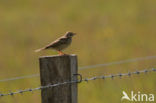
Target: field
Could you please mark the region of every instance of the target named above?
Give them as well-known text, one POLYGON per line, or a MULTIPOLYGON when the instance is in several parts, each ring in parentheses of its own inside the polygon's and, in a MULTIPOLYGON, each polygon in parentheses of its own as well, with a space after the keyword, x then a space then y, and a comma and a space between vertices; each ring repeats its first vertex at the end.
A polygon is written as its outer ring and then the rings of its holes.
MULTIPOLYGON (((7 78, 29 75, 39 73, 39 68, 38 57, 45 55, 56 55, 57 51, 44 51, 39 53, 35 53, 34 50, 39 48, 49 43, 59 37, 67 31, 72 31, 78 33, 73 39, 72 45, 69 48, 65 50, 65 53, 78 55, 79 67, 112 62, 140 57, 152 56, 156 55, 156 0, 89 0, 48 0, 44 1, 40 0, 17 0, 11 1, 5 0, 1 0, 0 3, 0 76, 0 80, 7 78)), ((156 95, 156 73, 149 73, 146 75, 143 74, 130 77, 119 78, 91 81, 87 83, 83 83, 79 84, 79 94, 78 92, 79 103, 120 103, 123 90, 129 93, 133 91, 137 93, 139 91, 147 94, 151 93, 156 95)), ((130 63, 93 68, 79 71, 84 77, 89 77, 109 74, 122 73, 155 67, 156 65, 156 58, 151 60, 148 60, 130 63)), ((7 91, 14 91, 22 89, 38 87, 40 84, 40 77, 33 77, 35 78, 30 78, 4 82, 0 82, 0 93, 7 93, 7 91)), ((22 95, 18 94, 13 96, 0 97, 0 103, 41 103, 40 91, 36 91, 32 93, 26 93, 22 95)), ((130 103, 126 99, 123 103, 130 103)))

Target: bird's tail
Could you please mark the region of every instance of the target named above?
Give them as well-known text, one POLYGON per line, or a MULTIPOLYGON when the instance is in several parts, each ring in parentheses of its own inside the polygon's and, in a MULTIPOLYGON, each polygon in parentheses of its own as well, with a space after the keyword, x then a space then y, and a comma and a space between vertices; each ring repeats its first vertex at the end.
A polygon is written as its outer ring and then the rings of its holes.
POLYGON ((35 50, 35 52, 39 52, 45 49, 46 48, 42 48, 35 50))

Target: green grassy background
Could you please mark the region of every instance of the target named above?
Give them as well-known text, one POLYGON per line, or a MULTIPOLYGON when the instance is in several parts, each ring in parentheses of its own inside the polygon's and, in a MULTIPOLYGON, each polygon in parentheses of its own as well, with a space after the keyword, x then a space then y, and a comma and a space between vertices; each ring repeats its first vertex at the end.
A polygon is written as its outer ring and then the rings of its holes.
MULTIPOLYGON (((73 39, 73 44, 64 52, 78 55, 79 66, 84 66, 96 64, 105 63, 121 60, 132 58, 156 55, 156 0, 76 0, 24 0, 17 0, 11 1, 5 0, 1 0, 0 3, 0 73, 0 79, 15 77, 39 73, 38 57, 42 55, 53 55, 58 54, 54 51, 46 51, 39 53, 34 53, 34 50, 39 48, 56 39, 67 31, 72 31, 78 33, 73 39)), ((127 77, 122 79, 116 78, 113 80, 109 79, 103 80, 90 81, 89 83, 83 83, 79 84, 79 103, 121 103, 122 90, 125 90, 128 94, 132 90, 136 92, 140 91, 142 93, 151 93, 156 94, 156 77, 155 73, 150 73, 146 75, 127 77)), ((156 61, 155 59, 149 60, 132 63, 129 63, 85 70, 78 71, 85 77, 91 77, 97 75, 120 73, 154 67, 156 61)), ((6 82, 0 82, 0 92, 7 93, 7 91, 11 91, 36 87, 40 85, 39 77, 36 78, 24 79, 6 82)), ((13 96, 0 97, 0 103, 41 103, 40 91, 36 91, 32 93, 26 93, 22 95, 18 94, 13 96)), ((127 101, 123 102, 127 103, 127 101)))

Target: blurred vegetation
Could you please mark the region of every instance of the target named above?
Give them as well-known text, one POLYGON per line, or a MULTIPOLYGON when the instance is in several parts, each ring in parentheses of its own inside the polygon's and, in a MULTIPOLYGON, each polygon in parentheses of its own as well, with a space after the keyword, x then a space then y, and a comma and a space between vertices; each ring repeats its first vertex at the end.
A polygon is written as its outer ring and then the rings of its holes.
MULTIPOLYGON (((31 0, 17 0, 11 1, 5 0, 1 0, 0 3, 0 54, 0 79, 8 78, 33 74, 35 73, 39 73, 38 57, 42 55, 53 55, 58 54, 54 51, 44 51, 40 53, 34 53, 34 50, 39 48, 56 39, 67 31, 72 31, 78 33, 73 39, 73 43, 65 52, 70 54, 71 53, 77 54, 79 59, 79 66, 83 66, 104 63, 132 58, 141 57, 152 55, 156 55, 156 50, 155 46, 156 40, 156 0, 82 0, 31 0)), ((117 78, 113 80, 109 79, 103 80, 92 81, 88 83, 83 83, 79 84, 79 103, 121 103, 122 89, 128 92, 132 91, 144 93, 151 93, 156 94, 156 76, 153 72, 146 75, 136 76, 121 79, 117 78)), ((108 66, 108 67, 95 68, 88 70, 79 71, 84 77, 88 77, 98 75, 118 73, 122 73, 147 68, 154 67, 156 60, 148 60, 139 62, 108 66)), ((0 82, 0 92, 5 93, 10 90, 18 90, 32 87, 36 87, 40 85, 39 77, 36 78, 24 79, 6 82, 0 82)), ((32 93, 26 93, 22 95, 10 96, 0 98, 0 103, 41 103, 40 91, 32 93)))

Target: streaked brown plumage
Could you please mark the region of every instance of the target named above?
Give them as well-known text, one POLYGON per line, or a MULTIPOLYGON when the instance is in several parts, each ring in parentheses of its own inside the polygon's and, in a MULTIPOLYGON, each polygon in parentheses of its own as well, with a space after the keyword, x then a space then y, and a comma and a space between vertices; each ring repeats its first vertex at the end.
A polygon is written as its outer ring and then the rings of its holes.
POLYGON ((61 51, 66 48, 71 44, 72 40, 72 37, 76 34, 72 32, 67 32, 65 35, 59 38, 53 42, 46 46, 42 48, 35 50, 35 52, 37 52, 48 49, 53 49, 58 51, 60 55, 64 55, 65 54, 61 51))

